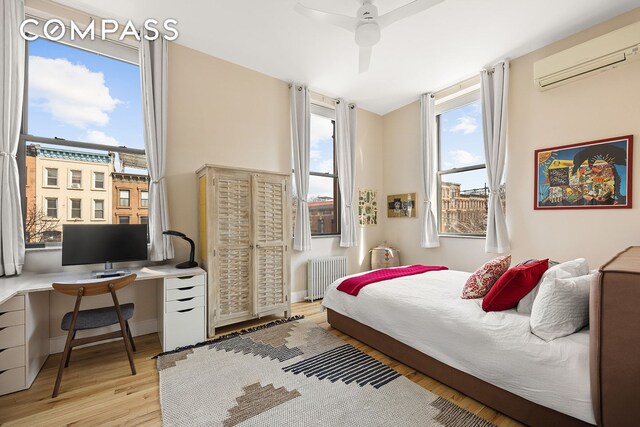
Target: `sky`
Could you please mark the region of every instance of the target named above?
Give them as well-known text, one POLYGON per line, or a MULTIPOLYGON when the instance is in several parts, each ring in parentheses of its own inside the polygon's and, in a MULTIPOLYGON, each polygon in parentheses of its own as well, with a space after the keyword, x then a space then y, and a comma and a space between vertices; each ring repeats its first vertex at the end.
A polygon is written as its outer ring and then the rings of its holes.
POLYGON ((35 136, 48 137, 56 137, 78 141, 143 149, 142 107, 139 70, 138 66, 44 39, 29 42, 29 54, 28 133, 35 136))
MULTIPOLYGON (((310 171, 314 172, 329 173, 334 173, 333 152, 333 127, 332 120, 323 116, 312 114, 310 122, 310 171)), ((333 197, 333 180, 329 178, 310 176, 308 198, 311 200, 319 196, 328 197, 333 197)))
MULTIPOLYGON (((440 116, 440 160, 441 170, 472 166, 485 163, 482 123, 482 115, 479 100, 472 103, 444 112, 440 116)), ((461 183, 461 190, 483 188, 487 180, 486 175, 486 169, 473 171, 465 172, 442 176, 442 181, 447 182, 461 183)))

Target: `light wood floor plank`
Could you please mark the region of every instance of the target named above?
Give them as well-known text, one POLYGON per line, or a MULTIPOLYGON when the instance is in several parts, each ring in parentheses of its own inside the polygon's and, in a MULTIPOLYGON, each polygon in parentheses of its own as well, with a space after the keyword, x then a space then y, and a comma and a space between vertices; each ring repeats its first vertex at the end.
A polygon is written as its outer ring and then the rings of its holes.
MULTIPOLYGON (((162 350, 157 336, 153 334, 134 338, 138 351, 134 354, 138 375, 131 376, 122 342, 115 342, 74 350, 69 368, 65 370, 59 396, 55 399, 50 399, 61 354, 50 356, 30 389, 0 397, 0 424, 10 426, 104 425, 109 426, 158 426, 162 425, 159 400, 158 374, 154 357, 162 350)), ((465 409, 502 427, 514 427, 520 424, 484 405, 401 363, 330 327, 319 302, 293 304, 293 315, 300 314, 352 345, 391 367, 417 384, 430 391, 454 402, 465 409)), ((272 321, 275 317, 266 318, 218 329, 220 335, 272 321)))

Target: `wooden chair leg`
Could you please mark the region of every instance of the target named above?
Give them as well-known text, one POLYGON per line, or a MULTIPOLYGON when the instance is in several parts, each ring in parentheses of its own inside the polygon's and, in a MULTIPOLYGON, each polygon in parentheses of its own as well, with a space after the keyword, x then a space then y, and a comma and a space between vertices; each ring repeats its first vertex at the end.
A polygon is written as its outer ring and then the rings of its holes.
MULTIPOLYGON (((71 346, 70 345, 69 350, 66 359, 64 367, 66 368, 69 366, 70 358, 72 351, 73 347, 71 346)), ((74 340, 77 332, 75 329, 73 332, 72 341, 74 340)))
POLYGON ((70 326, 67 337, 63 354, 61 358, 58 372, 54 389, 52 394, 52 398, 57 397, 59 392, 63 371, 70 354, 72 341, 75 334, 75 328, 81 301, 84 290, 83 288, 78 289, 78 294, 70 326))
POLYGON ((126 329, 127 327, 123 318, 120 306, 114 289, 113 285, 112 283, 109 287, 113 300, 119 322, 122 336, 129 361, 132 375, 136 375, 136 372, 131 344, 127 335, 126 329))
POLYGON ((128 321, 125 321, 126 328, 127 330, 127 334, 131 343, 131 345, 133 352, 135 352, 137 351, 134 340, 133 339, 130 327, 128 321))

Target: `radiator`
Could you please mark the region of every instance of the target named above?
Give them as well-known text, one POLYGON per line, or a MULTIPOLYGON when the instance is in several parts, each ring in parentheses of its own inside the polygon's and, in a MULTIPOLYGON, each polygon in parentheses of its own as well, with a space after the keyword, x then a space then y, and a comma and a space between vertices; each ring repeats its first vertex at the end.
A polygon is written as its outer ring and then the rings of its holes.
POLYGON ((312 301, 323 298, 327 287, 337 279, 347 274, 346 261, 346 256, 338 256, 334 257, 327 257, 308 260, 308 285, 307 300, 312 301))

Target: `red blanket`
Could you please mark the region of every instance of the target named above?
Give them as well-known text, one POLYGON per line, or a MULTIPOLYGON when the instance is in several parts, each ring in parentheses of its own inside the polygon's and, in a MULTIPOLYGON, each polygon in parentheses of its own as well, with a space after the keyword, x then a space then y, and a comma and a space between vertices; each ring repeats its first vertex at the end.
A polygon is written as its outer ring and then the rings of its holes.
POLYGON ((449 268, 442 266, 411 265, 406 267, 396 268, 387 268, 381 269, 368 273, 343 280, 337 288, 339 290, 354 296, 357 296, 361 289, 369 284, 400 277, 419 274, 431 271, 447 270, 449 268))

